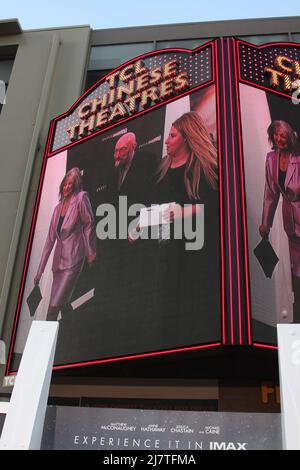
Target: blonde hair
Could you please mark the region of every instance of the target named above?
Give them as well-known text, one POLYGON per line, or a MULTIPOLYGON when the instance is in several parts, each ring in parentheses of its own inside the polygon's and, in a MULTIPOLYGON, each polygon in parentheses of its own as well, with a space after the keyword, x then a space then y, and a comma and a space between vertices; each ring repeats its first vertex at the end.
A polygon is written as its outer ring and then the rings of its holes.
POLYGON ((65 175, 61 183, 60 182, 59 193, 59 201, 63 201, 63 187, 65 183, 65 182, 69 177, 73 178, 74 182, 73 189, 73 194, 75 194, 79 193, 82 189, 82 178, 80 169, 77 167, 73 167, 75 168, 70 169, 65 175))
MULTIPOLYGON (((185 165, 184 178, 185 188, 190 199, 199 199, 199 192, 201 173, 203 172, 206 179, 212 188, 216 189, 218 177, 217 170, 218 166, 217 159, 217 151, 201 117, 196 111, 186 112, 171 124, 181 133, 190 151, 185 165)), ((172 157, 168 154, 162 161, 158 171, 158 182, 163 179, 171 165, 172 157)))

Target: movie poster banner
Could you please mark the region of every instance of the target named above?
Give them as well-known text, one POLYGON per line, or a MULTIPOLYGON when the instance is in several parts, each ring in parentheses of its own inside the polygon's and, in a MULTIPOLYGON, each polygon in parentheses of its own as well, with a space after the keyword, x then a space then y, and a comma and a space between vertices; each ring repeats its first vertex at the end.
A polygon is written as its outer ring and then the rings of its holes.
POLYGON ((281 425, 280 414, 270 413, 239 413, 217 412, 195 412, 160 410, 121 409, 58 407, 48 407, 45 422, 42 444, 42 450, 87 450, 118 451, 125 450, 133 452, 143 450, 166 451, 173 452, 185 450, 193 451, 210 450, 282 450, 281 425))
POLYGON ((300 159, 300 109, 299 105, 300 75, 300 44, 284 43, 263 45, 259 47, 237 40, 240 109, 241 115, 243 155, 246 196, 248 253, 249 259, 253 341, 268 344, 277 344, 276 327, 278 323, 298 323, 300 319, 300 159))
POLYGON ((55 362, 57 368, 194 347, 220 345, 222 322, 220 299, 220 235, 217 92, 214 76, 214 42, 193 51, 170 50, 136 59, 112 72, 78 100, 68 113, 52 121, 21 289, 9 364, 10 371, 17 371, 32 320, 60 321, 60 325, 55 362))

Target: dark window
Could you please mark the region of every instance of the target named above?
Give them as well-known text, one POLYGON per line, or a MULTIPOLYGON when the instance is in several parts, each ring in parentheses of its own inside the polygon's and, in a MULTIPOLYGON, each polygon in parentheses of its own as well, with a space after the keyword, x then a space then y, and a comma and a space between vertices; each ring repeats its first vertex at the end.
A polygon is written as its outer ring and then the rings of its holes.
POLYGON ((115 45, 95 46, 91 48, 86 80, 85 87, 85 91, 89 89, 94 83, 114 69, 133 58, 151 51, 153 50, 153 42, 146 42, 148 43, 125 44, 115 45))
POLYGON ((5 101, 6 94, 13 66, 16 53, 16 46, 9 46, 7 47, 0 47, 0 114, 5 101))
POLYGON ((276 42, 289 42, 290 40, 288 34, 277 34, 272 35, 267 35, 247 36, 239 37, 239 39, 243 40, 252 44, 259 45, 276 42))
POLYGON ((112 69, 109 69, 105 70, 88 70, 87 73, 85 87, 85 91, 87 90, 94 84, 99 80, 108 74, 112 69))

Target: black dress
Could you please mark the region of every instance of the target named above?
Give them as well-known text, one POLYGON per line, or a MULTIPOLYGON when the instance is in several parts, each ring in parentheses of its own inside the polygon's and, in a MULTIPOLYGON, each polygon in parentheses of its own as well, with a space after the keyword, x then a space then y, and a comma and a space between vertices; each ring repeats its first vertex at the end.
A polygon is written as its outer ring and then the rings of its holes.
POLYGON ((279 167, 278 179, 278 183, 283 192, 286 193, 285 187, 285 183, 286 175, 287 171, 282 171, 279 167))
MULTIPOLYGON (((218 340, 220 336, 221 324, 220 299, 220 255, 219 204, 218 191, 213 189, 207 181, 203 172, 200 177, 199 190, 199 200, 191 199, 186 190, 184 180, 184 173, 185 165, 177 168, 170 168, 163 179, 158 183, 156 193, 156 202, 162 203, 175 202, 183 207, 187 204, 204 204, 204 244, 201 250, 186 250, 187 239, 183 238, 179 240, 175 239, 171 229, 170 240, 159 244, 160 264, 160 276, 163 289, 161 304, 161 314, 164 319, 163 324, 164 335, 173 340, 175 346, 204 343, 218 340)), ((195 230, 195 220, 193 220, 193 230, 195 230)))

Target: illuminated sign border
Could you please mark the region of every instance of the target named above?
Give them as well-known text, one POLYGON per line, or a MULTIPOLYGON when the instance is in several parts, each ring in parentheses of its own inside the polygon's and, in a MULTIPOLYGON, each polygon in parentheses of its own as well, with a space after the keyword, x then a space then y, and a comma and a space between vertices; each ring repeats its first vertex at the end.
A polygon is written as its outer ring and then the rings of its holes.
POLYGON ((181 49, 165 49, 161 51, 155 51, 145 55, 136 58, 120 66, 117 70, 131 63, 148 56, 166 52, 181 51, 192 53, 212 45, 211 59, 212 69, 212 79, 150 108, 138 113, 101 130, 63 147, 53 152, 51 150, 56 123, 63 118, 69 115, 87 95, 101 83, 106 77, 103 78, 83 94, 74 104, 69 111, 52 120, 50 123, 49 130, 37 192, 28 241, 19 292, 13 329, 8 358, 6 371, 6 375, 14 375, 18 372, 10 370, 13 351, 21 308, 27 272, 35 229, 47 162, 48 158, 51 157, 100 134, 129 120, 139 117, 146 112, 150 112, 159 107, 193 93, 201 88, 207 87, 214 84, 216 88, 216 115, 218 139, 218 158, 219 180, 219 195, 220 211, 219 215, 220 229, 220 264, 221 290, 220 294, 221 300, 221 308, 220 313, 221 325, 220 340, 215 342, 210 343, 151 352, 139 353, 132 355, 92 360, 69 364, 65 364, 54 366, 52 370, 59 370, 101 364, 113 363, 126 360, 157 356, 180 352, 194 351, 203 349, 219 347, 226 343, 225 291, 224 243, 223 234, 223 177, 221 148, 220 103, 220 99, 218 71, 219 71, 216 50, 218 47, 217 40, 207 43, 193 50, 181 49))

